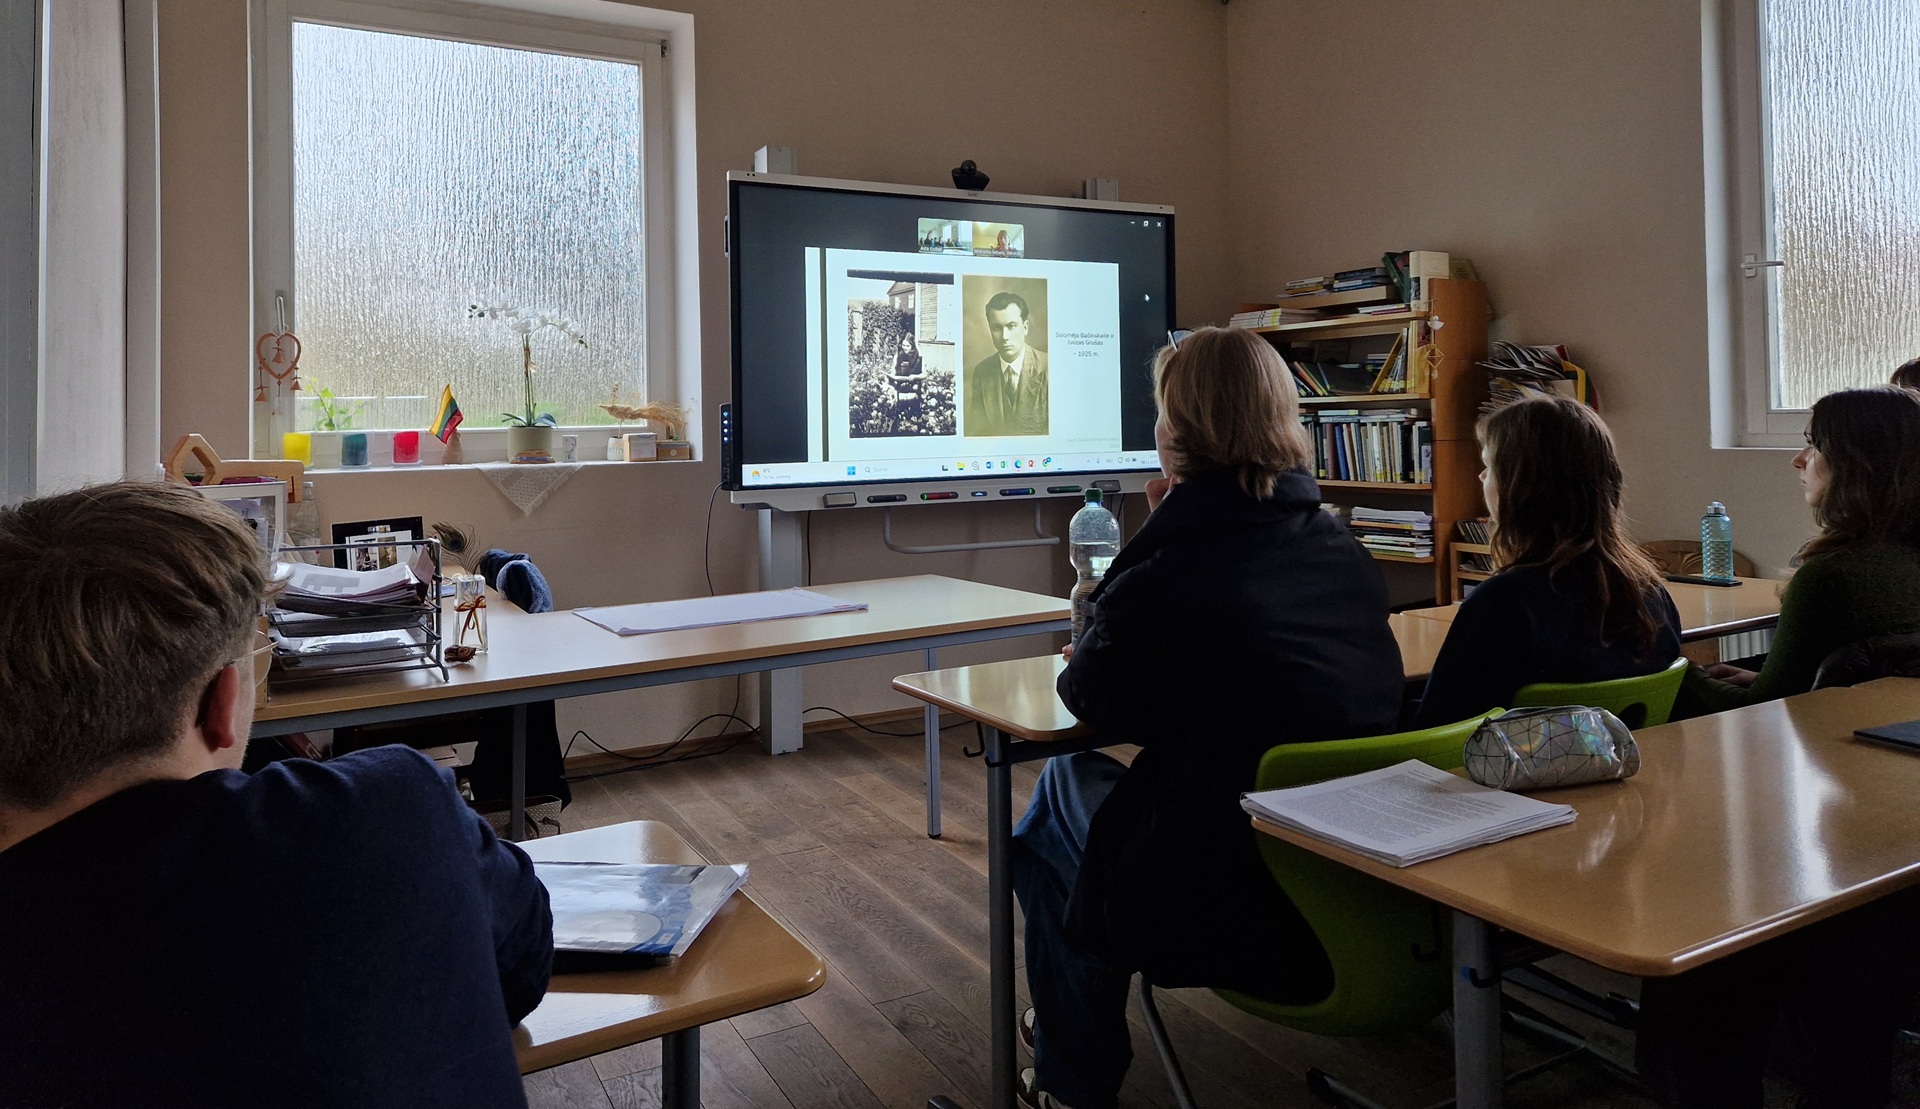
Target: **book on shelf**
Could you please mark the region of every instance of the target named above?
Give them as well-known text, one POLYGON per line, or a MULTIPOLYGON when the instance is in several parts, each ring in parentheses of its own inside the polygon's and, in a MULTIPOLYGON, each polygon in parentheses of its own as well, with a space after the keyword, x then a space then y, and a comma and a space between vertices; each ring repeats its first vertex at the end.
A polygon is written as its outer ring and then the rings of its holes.
POLYGON ((1313 448, 1316 477, 1327 480, 1407 484, 1430 484, 1432 480, 1432 428, 1424 412, 1418 409, 1320 408, 1301 412, 1301 421, 1313 448))
POLYGON ((1489 518, 1483 517, 1470 520, 1461 520, 1456 523, 1456 535, 1459 540, 1473 544, 1486 545, 1491 544, 1491 524, 1489 518))
POLYGON ((1321 311, 1337 316, 1344 312, 1353 312, 1360 307, 1400 299, 1399 290, 1390 284, 1351 289, 1337 292, 1328 290, 1314 290, 1280 296, 1277 300, 1282 307, 1321 311))
POLYGON ((1385 394, 1405 392, 1405 376, 1396 378, 1395 374, 1403 367, 1407 335, 1404 330, 1397 335, 1388 351, 1381 355, 1377 374, 1368 391, 1373 394, 1385 394))
POLYGON ((1451 276, 1449 255, 1445 252, 1416 250, 1407 252, 1407 300, 1416 312, 1428 310, 1430 292, 1427 283, 1434 279, 1445 279, 1451 276))
POLYGON ((682 955, 730 896, 747 881, 746 865, 697 865, 535 861, 535 872, 550 896, 557 970, 564 956, 571 956, 572 969, 587 969, 590 963, 601 960, 661 961, 682 955))
POLYGON ((1431 514, 1417 510, 1385 510, 1356 505, 1348 515, 1349 530, 1370 552, 1394 557, 1427 558, 1433 554, 1433 520, 1431 514))
POLYGON ((1411 300, 1407 275, 1408 251, 1390 251, 1382 255, 1382 265, 1387 271, 1401 301, 1411 300))
POLYGON ((1340 847, 1389 866, 1404 867, 1477 846, 1572 822, 1576 815, 1571 806, 1547 802, 1491 788, 1413 759, 1394 766, 1303 786, 1244 794, 1241 805, 1250 815, 1340 847))
POLYGON ((1273 308, 1242 311, 1230 317, 1227 326, 1231 328, 1253 328, 1278 326, 1282 324, 1316 321, 1322 317, 1316 312, 1307 310, 1277 307, 1273 308))
POLYGON ((1330 290, 1334 279, 1330 276, 1316 276, 1305 278, 1299 278, 1287 281, 1283 286, 1283 295, 1295 295, 1322 292, 1330 290))

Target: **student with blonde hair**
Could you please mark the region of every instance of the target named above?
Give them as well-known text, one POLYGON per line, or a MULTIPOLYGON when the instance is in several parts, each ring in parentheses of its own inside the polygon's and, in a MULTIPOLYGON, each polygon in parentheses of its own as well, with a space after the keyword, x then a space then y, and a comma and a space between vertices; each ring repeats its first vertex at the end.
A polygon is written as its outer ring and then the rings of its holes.
POLYGON ((255 535, 226 507, 181 486, 123 481, 0 508, 0 828, 0 1106, 266 1106, 355 1109, 525 1105, 510 1027, 537 1005, 548 983, 553 947, 547 897, 523 852, 496 839, 431 760, 403 746, 371 749, 322 763, 288 759, 250 776, 241 773, 262 659, 253 642, 269 579, 255 535))
POLYGON ((1382 574, 1356 540, 1321 508, 1292 378, 1276 351, 1250 331, 1211 328, 1195 331, 1155 358, 1156 441, 1165 475, 1147 489, 1151 515, 1121 551, 1093 596, 1093 612, 1057 686, 1066 706, 1107 737, 1141 747, 1130 768, 1099 752, 1050 759, 1014 838, 1014 884, 1027 918, 1026 964, 1034 1007, 1022 1024, 1036 1055, 1021 1096, 1030 1105, 1111 1109, 1131 1059, 1125 998, 1131 973, 1144 972, 1159 986, 1223 986, 1275 1000, 1314 1001, 1331 989, 1331 969, 1311 930, 1266 871, 1237 797, 1252 786, 1259 757, 1272 745, 1384 734, 1396 726, 1402 678, 1382 574))

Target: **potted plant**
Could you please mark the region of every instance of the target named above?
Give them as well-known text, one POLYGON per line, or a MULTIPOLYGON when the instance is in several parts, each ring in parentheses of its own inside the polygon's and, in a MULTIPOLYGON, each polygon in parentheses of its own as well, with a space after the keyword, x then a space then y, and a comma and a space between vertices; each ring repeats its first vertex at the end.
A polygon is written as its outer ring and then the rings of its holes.
POLYGON ((469 304, 468 318, 491 318, 506 321, 521 340, 524 390, 524 407, 520 413, 502 413, 508 428, 509 461, 520 463, 552 462, 556 420, 550 412, 540 412, 535 399, 534 380, 535 363, 531 354, 532 335, 550 327, 584 348, 588 344, 572 320, 551 314, 534 312, 510 305, 491 305, 469 304))

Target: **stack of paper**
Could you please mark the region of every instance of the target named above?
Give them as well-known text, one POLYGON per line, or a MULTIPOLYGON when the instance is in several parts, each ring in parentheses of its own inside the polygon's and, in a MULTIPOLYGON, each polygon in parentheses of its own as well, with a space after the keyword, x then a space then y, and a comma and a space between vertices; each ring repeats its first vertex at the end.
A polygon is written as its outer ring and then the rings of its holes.
POLYGON ((408 564, 399 564, 371 571, 359 571, 297 563, 281 563, 275 570, 285 584, 276 601, 279 607, 295 611, 324 612, 345 607, 372 605, 416 605, 424 594, 420 581, 408 564))
POLYGON ((556 952, 665 958, 681 956, 722 905, 747 879, 747 866, 601 863, 603 862, 535 862, 535 872, 549 893, 556 952))
POLYGON ((1487 787, 1415 760, 1382 769, 1310 785, 1243 795, 1242 808, 1256 817, 1337 845, 1387 865, 1400 867, 1575 820, 1572 806, 1544 802, 1487 787))

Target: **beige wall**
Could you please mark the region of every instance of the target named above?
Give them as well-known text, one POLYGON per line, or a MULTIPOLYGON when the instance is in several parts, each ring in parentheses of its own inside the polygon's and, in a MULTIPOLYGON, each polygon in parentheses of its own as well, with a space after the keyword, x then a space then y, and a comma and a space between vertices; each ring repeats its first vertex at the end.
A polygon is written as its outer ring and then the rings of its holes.
POLYGON ((1442 249, 1474 259, 1487 281, 1497 313, 1492 337, 1527 343, 1565 342, 1577 362, 1594 372, 1629 475, 1629 507, 1643 538, 1690 537, 1709 499, 1724 499, 1735 520, 1736 546, 1767 568, 1778 569, 1812 528, 1784 452, 1709 449, 1700 4, 1667 0, 1615 0, 1582 4, 1513 0, 1383 0, 1362 6, 1339 0, 1234 0, 1228 10, 1229 207, 1236 227, 1231 284, 1247 298, 1272 295, 1287 278, 1374 263, 1386 249, 1442 249))
MULTIPOLYGON (((995 191, 1068 195, 1083 176, 1119 177, 1124 199, 1177 205, 1182 316, 1199 320, 1222 318, 1238 293, 1227 277, 1226 8, 1198 0, 1091 0, 1046 4, 998 0, 940 6, 871 1, 802 4, 785 0, 691 1, 670 6, 696 15, 704 396, 725 397, 729 372, 726 268, 720 241, 726 169, 747 167, 756 146, 792 145, 806 175, 946 186, 949 168, 972 156, 992 178, 995 191)), ((161 12, 163 331, 162 442, 198 429, 226 454, 245 454, 249 336, 246 0, 168 0, 161 12)), ((489 543, 534 554, 564 606, 685 596, 705 591, 701 552, 708 496, 718 479, 718 461, 582 470, 530 518, 523 518, 476 473, 366 473, 318 479, 324 521, 418 514, 476 527, 489 543)), ((933 572, 1064 595, 1070 581, 1063 549, 916 557, 894 555, 881 547, 877 512, 817 514, 812 531, 814 582, 933 572)), ((699 715, 731 707, 733 681, 563 703, 563 733, 581 726, 612 747, 673 738, 699 715)), ((921 668, 915 655, 810 670, 806 702, 859 713, 909 704, 885 688, 892 674, 921 668)), ((1031 511, 997 505, 898 512, 895 534, 907 543, 967 541, 1023 533, 1031 511)), ((711 568, 720 590, 751 588, 756 548, 751 517, 722 503, 714 510, 711 568)), ((1045 641, 946 652, 956 662, 1047 650, 1045 641)), ((1063 531, 1069 506, 1048 505, 1052 530, 1063 531)), ((717 441, 712 412, 705 413, 708 443, 717 441)))

